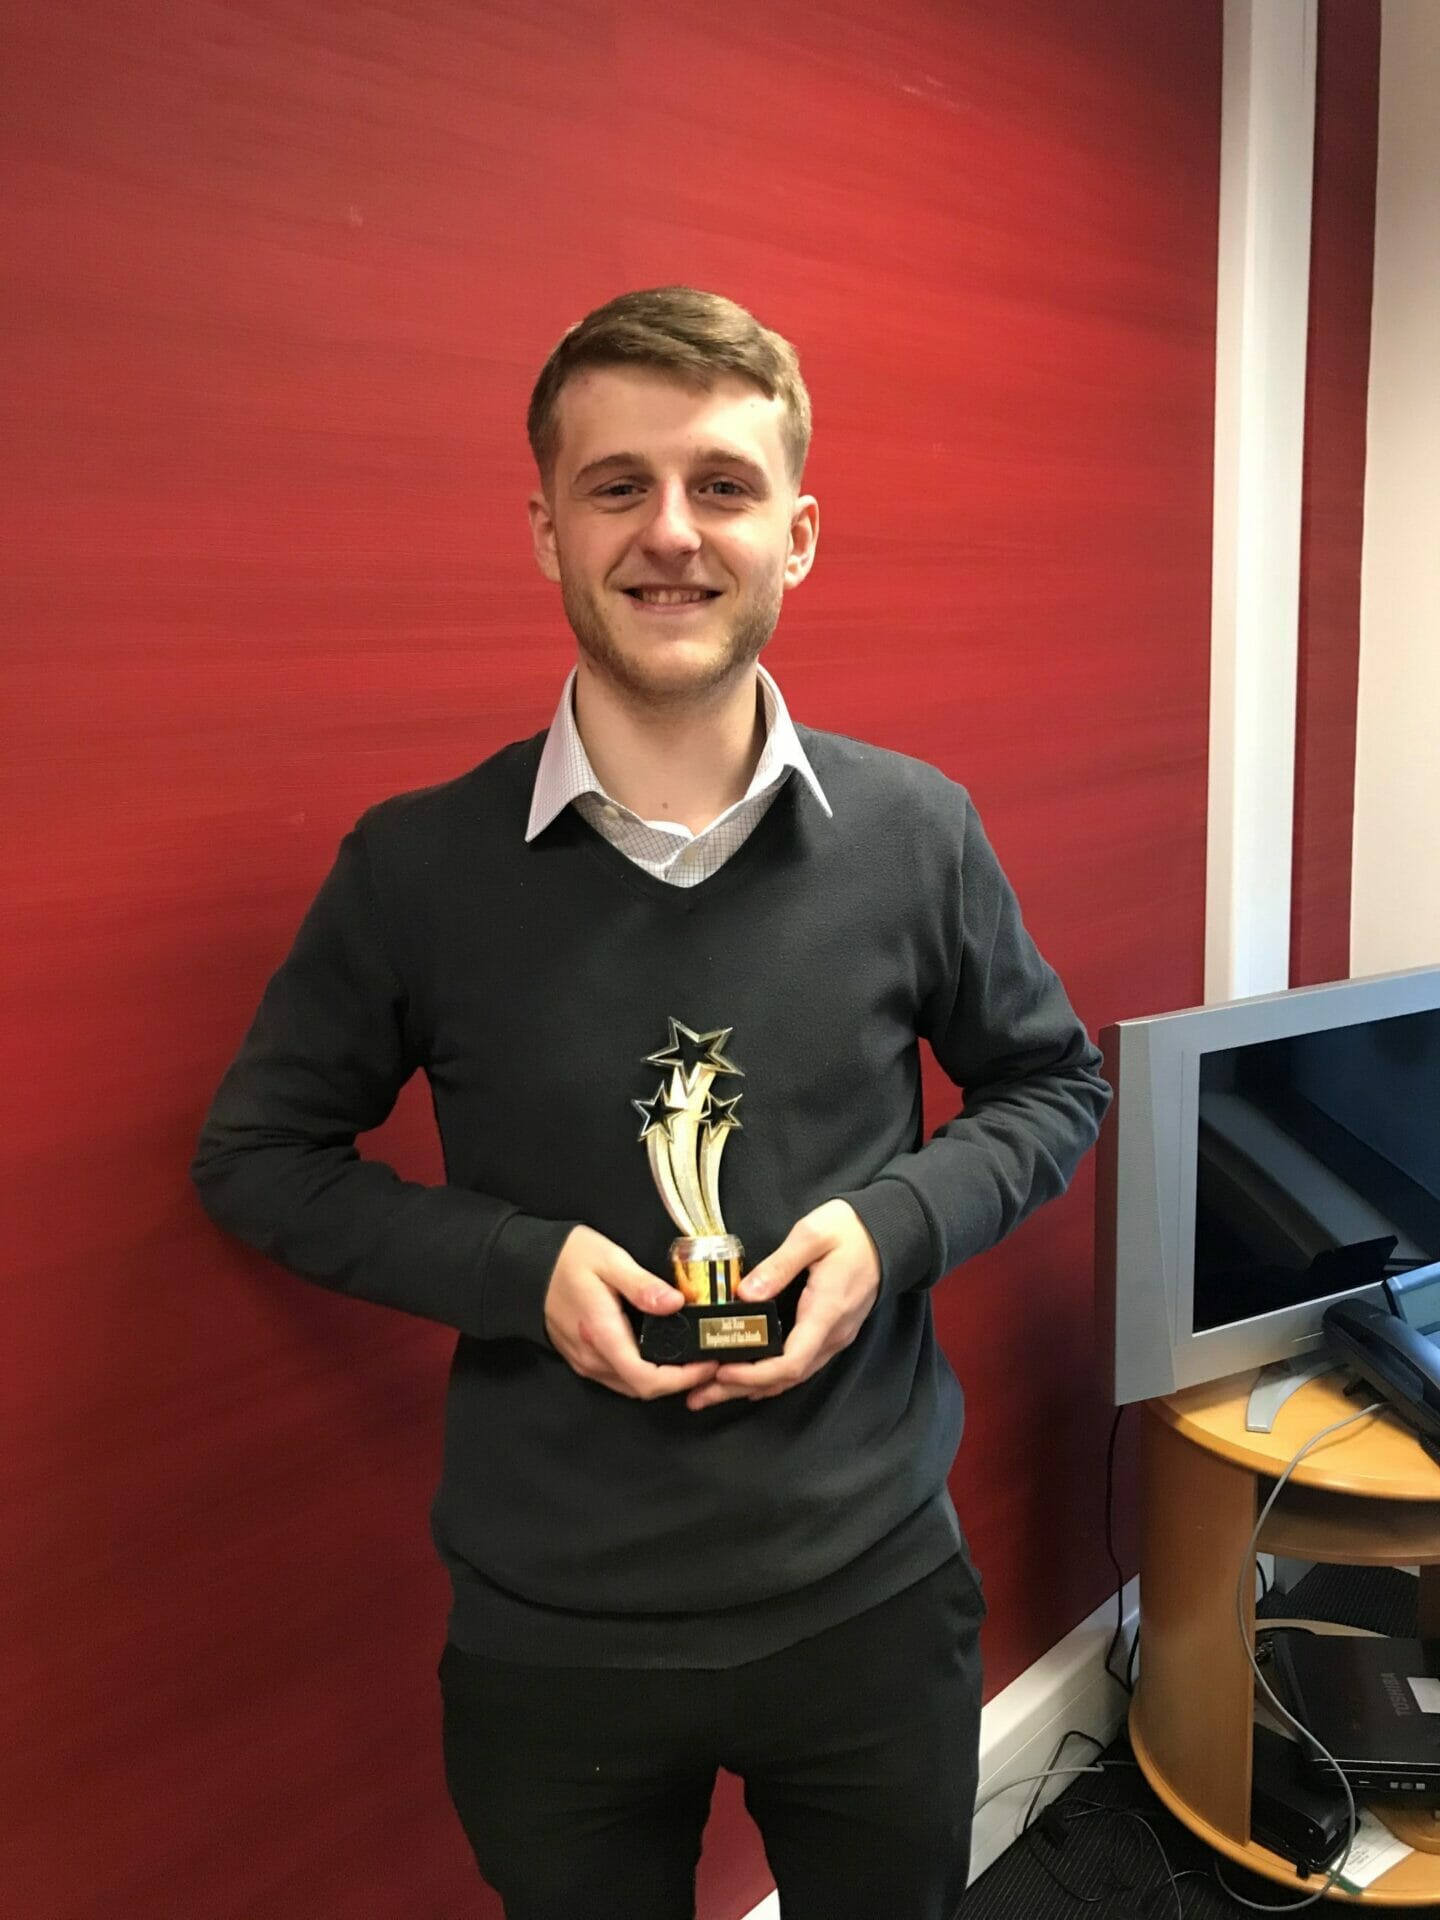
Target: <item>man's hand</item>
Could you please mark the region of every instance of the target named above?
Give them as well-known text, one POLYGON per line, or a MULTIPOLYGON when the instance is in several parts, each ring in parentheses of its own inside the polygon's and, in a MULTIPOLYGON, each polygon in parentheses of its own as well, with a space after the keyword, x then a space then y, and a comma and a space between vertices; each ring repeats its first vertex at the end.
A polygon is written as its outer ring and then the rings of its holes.
POLYGON ((781 1356, 758 1362, 721 1364, 713 1382, 691 1392, 686 1405, 695 1411, 733 1399, 760 1399, 782 1393, 817 1372, 853 1341, 878 1296, 881 1274, 878 1251, 850 1203, 831 1200, 812 1211, 794 1226, 780 1247, 747 1274, 738 1288, 743 1299, 771 1299, 808 1267, 809 1273, 799 1299, 794 1325, 781 1356))
POLYGON ((544 1306, 546 1330, 554 1348, 577 1374, 627 1397, 649 1400, 691 1390, 715 1379, 718 1363, 704 1362, 681 1366, 655 1366, 641 1359, 632 1329, 620 1304, 622 1298, 644 1312, 662 1314, 678 1310, 685 1296, 642 1268, 626 1251, 596 1231, 583 1226, 573 1229, 564 1244, 549 1281, 544 1306))

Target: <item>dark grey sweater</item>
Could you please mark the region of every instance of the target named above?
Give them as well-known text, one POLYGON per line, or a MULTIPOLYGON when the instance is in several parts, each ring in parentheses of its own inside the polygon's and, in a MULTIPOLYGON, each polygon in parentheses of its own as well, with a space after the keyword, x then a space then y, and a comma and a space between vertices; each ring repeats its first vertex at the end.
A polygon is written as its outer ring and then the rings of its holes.
POLYGON ((636 868, 568 809, 528 847, 522 838, 543 735, 508 748, 457 780, 373 806, 348 835, 217 1094, 191 1171, 213 1219, 302 1276, 455 1327, 443 1473, 431 1520, 455 1589, 451 1636, 504 1659, 719 1665, 756 1656, 890 1596, 955 1550, 945 1482, 961 1434, 962 1395, 934 1334, 928 1287, 1064 1189, 1109 1099, 1095 1050, 1031 939, 966 793, 927 765, 842 738, 800 729, 835 819, 792 777, 742 849, 699 886, 678 890, 636 868), (691 1414, 679 1398, 640 1403, 578 1378, 548 1344, 542 1312, 547 1281, 568 1231, 584 1221, 663 1275, 672 1228, 652 1181, 631 1100, 654 1095, 671 1015, 699 1033, 728 1027, 743 1128, 727 1140, 719 1189, 726 1223, 757 1263, 807 1210, 837 1195, 854 1205, 881 1254, 882 1293, 852 1346, 790 1393, 691 1414), (427 1188, 355 1153, 354 1136, 379 1124, 417 1068, 428 1074, 444 1153, 446 1184, 427 1188), (965 1092, 961 1116, 923 1141, 918 1037, 965 1092))

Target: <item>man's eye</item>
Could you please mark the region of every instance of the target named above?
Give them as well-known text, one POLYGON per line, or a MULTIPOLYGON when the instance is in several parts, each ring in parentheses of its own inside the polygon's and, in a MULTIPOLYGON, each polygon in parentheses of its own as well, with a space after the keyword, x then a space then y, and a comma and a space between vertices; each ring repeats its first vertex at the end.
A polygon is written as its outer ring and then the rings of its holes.
POLYGON ((599 497, 622 498, 638 490, 636 483, 617 481, 606 485, 597 490, 599 497))
POLYGON ((742 484, 729 478, 718 478, 706 484, 712 490, 720 491, 723 497, 743 497, 746 490, 742 484))

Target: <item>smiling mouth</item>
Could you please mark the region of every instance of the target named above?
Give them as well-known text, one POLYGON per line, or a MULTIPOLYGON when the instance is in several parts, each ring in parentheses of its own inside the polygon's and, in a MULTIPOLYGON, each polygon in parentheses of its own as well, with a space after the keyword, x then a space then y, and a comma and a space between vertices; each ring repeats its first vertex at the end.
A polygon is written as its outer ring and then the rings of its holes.
POLYGON ((682 588, 632 587, 621 590, 630 598, 640 604, 654 606, 676 606, 702 603, 718 596, 718 590, 703 588, 682 588))

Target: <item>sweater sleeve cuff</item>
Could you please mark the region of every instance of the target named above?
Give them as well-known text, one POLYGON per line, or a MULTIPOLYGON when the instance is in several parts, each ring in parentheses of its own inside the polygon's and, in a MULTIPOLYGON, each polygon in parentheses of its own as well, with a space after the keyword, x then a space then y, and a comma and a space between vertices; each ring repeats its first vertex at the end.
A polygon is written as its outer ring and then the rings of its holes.
POLYGON ((543 1314, 547 1287, 562 1248, 577 1222, 557 1222, 516 1211, 503 1223, 489 1250, 482 1279, 479 1337, 485 1339, 522 1338, 544 1347, 550 1347, 543 1314))
POLYGON ((933 1271, 934 1240, 924 1207, 914 1190, 902 1179, 881 1177, 862 1189, 837 1195, 854 1209, 876 1246, 881 1266, 881 1292, 894 1294, 931 1284, 938 1274, 933 1271))

